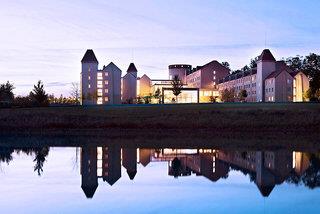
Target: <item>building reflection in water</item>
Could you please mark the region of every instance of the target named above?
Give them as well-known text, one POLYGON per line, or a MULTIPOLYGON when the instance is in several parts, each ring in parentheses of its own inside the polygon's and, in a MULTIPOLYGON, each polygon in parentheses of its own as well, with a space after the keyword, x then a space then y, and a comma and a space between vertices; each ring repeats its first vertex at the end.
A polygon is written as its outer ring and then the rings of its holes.
POLYGON ((292 183, 298 183, 299 180, 310 166, 310 157, 307 153, 283 151, 238 151, 203 149, 150 149, 122 148, 116 146, 108 147, 83 147, 81 154, 81 174, 82 182, 81 186, 85 194, 88 198, 92 198, 98 186, 98 178, 102 178, 103 180, 111 185, 115 184, 121 177, 121 162, 130 179, 133 180, 137 172, 137 163, 141 164, 145 167, 151 162, 168 162, 168 175, 177 178, 181 176, 189 176, 193 174, 204 177, 213 182, 227 178, 230 170, 241 171, 244 175, 248 175, 251 181, 254 182, 264 197, 268 197, 276 185, 281 184, 288 179, 292 183))

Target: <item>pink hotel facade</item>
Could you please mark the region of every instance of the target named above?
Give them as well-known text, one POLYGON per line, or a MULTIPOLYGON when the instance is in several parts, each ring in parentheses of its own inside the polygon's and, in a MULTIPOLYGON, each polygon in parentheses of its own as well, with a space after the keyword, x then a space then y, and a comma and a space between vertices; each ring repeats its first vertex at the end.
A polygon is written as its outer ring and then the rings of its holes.
MULTIPOLYGON (((276 61, 269 49, 267 49, 262 52, 257 63, 257 67, 249 71, 235 74, 230 74, 230 70, 222 65, 218 61, 214 60, 202 66, 198 66, 193 69, 191 65, 183 64, 168 65, 168 79, 152 79, 145 74, 138 78, 138 71, 135 65, 131 63, 128 68, 126 73, 122 78, 122 71, 112 62, 100 70, 98 67, 99 64, 93 50, 87 50, 82 60, 81 85, 81 100, 83 105, 132 103, 138 97, 143 97, 153 95, 156 90, 160 89, 163 103, 170 103, 174 102, 183 103, 201 103, 210 102, 213 96, 219 100, 223 90, 228 89, 233 89, 236 95, 242 90, 246 90, 248 95, 245 101, 252 102, 281 102, 304 101, 303 95, 309 87, 309 79, 301 72, 294 72, 289 69, 283 61, 276 61), (171 81, 174 76, 178 76, 183 83, 182 93, 176 98, 173 94, 171 88, 171 81)), ((157 99, 151 99, 151 103, 158 103, 157 99)))

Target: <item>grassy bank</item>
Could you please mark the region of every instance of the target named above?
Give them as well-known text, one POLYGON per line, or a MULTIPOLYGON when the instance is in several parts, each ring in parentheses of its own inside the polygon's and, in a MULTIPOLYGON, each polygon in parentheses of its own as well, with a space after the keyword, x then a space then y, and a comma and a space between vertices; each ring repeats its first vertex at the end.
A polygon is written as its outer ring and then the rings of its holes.
POLYGON ((125 135, 125 130, 135 130, 140 134, 149 131, 175 131, 182 135, 187 135, 194 132, 204 131, 213 135, 224 133, 239 133, 243 132, 247 133, 298 133, 305 134, 309 133, 318 134, 320 131, 320 105, 309 103, 279 103, 275 104, 257 103, 238 103, 234 104, 201 104, 179 105, 162 105, 118 106, 78 107, 60 107, 13 109, 0 109, 0 134, 21 133, 27 133, 31 134, 36 133, 64 132, 66 133, 71 132, 80 134, 93 131, 102 135, 120 131, 125 135))

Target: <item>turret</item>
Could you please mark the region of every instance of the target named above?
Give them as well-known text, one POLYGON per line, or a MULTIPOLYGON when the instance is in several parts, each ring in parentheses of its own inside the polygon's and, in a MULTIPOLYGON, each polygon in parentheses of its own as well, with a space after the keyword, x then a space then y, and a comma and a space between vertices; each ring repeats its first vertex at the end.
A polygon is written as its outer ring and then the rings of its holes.
POLYGON ((258 61, 257 62, 257 79, 256 86, 257 102, 264 102, 265 100, 265 80, 267 76, 276 70, 276 61, 269 49, 265 49, 259 57, 258 61))
POLYGON ((93 51, 94 50, 88 49, 85 54, 81 61, 82 66, 81 77, 81 101, 82 105, 92 105, 97 103, 95 97, 96 97, 97 85, 97 77, 98 65, 98 61, 93 51))

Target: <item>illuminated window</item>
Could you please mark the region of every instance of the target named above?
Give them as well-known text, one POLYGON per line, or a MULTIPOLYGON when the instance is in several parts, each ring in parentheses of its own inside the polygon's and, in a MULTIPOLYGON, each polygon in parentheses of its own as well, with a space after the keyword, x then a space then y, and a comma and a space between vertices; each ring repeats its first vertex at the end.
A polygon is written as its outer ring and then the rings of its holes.
POLYGON ((97 96, 103 96, 103 90, 102 89, 98 89, 97 92, 97 96))
POLYGON ((216 76, 214 76, 213 78, 215 81, 216 77, 216 76))
POLYGON ((97 104, 99 105, 103 103, 103 101, 102 97, 98 97, 97 100, 97 104))
POLYGON ((105 72, 105 76, 107 77, 108 76, 108 72, 105 72))
POLYGON ((92 77, 88 76, 88 80, 92 79, 90 78, 92 77))
POLYGON ((105 89, 105 93, 108 93, 108 89, 105 89))
POLYGON ((88 88, 91 88, 91 85, 89 83, 88 88))
POLYGON ((213 74, 216 74, 216 71, 213 71, 213 74))
POLYGON ((99 88, 103 88, 103 81, 97 81, 97 87, 99 88))
POLYGON ((108 97, 105 97, 105 102, 108 102, 109 101, 108 97))
POLYGON ((108 85, 108 80, 105 80, 105 85, 108 85))
POLYGON ((97 78, 98 80, 102 80, 103 79, 102 72, 98 72, 97 74, 97 78))
POLYGON ((88 68, 88 72, 92 71, 91 70, 90 65, 88 68))

